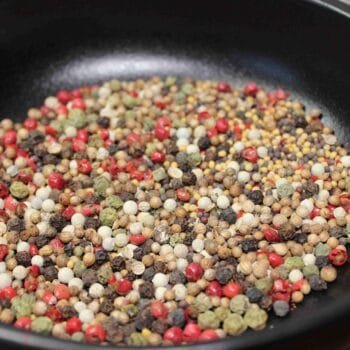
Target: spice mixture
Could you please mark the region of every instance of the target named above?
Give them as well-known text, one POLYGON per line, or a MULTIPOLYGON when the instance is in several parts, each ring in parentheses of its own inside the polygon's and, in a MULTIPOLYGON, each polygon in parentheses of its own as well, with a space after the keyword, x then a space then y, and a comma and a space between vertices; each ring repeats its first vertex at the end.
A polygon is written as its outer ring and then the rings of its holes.
POLYGON ((99 86, 85 87, 71 91, 60 90, 55 97, 48 97, 39 109, 31 108, 22 124, 4 118, 0 123, 0 321, 23 329, 78 341, 139 345, 175 344, 219 339, 229 335, 239 335, 248 329, 261 330, 266 326, 269 311, 283 318, 312 291, 322 291, 338 277, 335 267, 345 264, 348 258, 345 246, 350 236, 350 157, 329 128, 322 124, 319 110, 307 111, 302 102, 289 99, 289 94, 281 89, 270 93, 251 82, 241 90, 223 82, 165 79, 155 77, 147 81, 140 80, 128 82, 113 80, 99 86))

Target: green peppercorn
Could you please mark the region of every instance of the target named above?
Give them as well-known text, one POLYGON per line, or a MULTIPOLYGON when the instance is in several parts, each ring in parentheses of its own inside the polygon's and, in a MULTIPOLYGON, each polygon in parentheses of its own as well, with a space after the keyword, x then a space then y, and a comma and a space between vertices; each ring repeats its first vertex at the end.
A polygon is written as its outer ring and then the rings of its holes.
POLYGON ((67 127, 68 126, 72 126, 78 129, 84 128, 87 124, 87 121, 85 112, 80 109, 73 109, 69 112, 68 117, 68 118, 65 123, 67 127))
POLYGON ((224 330, 227 334, 232 335, 238 335, 244 332, 247 328, 247 326, 243 319, 241 315, 237 314, 233 313, 235 314, 231 314, 224 320, 223 327, 224 330))
POLYGON ((202 156, 198 153, 192 153, 187 156, 187 160, 190 166, 191 165, 193 167, 201 163, 202 159, 202 156))
POLYGON ((100 212, 99 217, 100 220, 102 225, 108 226, 112 227, 114 223, 118 216, 117 212, 115 209, 111 208, 105 208, 100 212))
POLYGON ((136 305, 132 304, 127 304, 120 309, 130 317, 134 317, 138 314, 139 310, 139 309, 136 305))
POLYGON ((29 191, 27 186, 23 183, 19 181, 13 181, 10 187, 10 191, 13 197, 17 198, 18 199, 22 199, 28 196, 29 195, 29 191))
POLYGON ((304 263, 302 258, 298 256, 295 256, 291 257, 287 257, 284 263, 284 264, 289 270, 296 269, 300 269, 300 270, 304 267, 304 263))
POLYGON ((256 304, 252 304, 248 310, 247 311, 244 317, 244 321, 248 327, 249 327, 255 330, 260 330, 264 328, 265 328, 268 317, 267 313, 256 304))
POLYGON ((294 192, 294 188, 291 184, 287 183, 282 185, 281 185, 277 187, 277 194, 279 198, 284 198, 292 196, 294 192))
POLYGON ((86 269, 86 267, 82 260, 77 260, 74 265, 73 269, 74 275, 80 278, 82 275, 82 274, 86 269))
POLYGON ((230 306, 231 311, 240 315, 243 315, 246 311, 250 305, 248 297, 247 297, 244 295, 240 294, 231 299, 230 306))
POLYGON ((94 189, 96 193, 97 194, 104 197, 106 196, 106 189, 110 187, 110 182, 105 176, 101 175, 100 176, 94 179, 94 189))
POLYGON ((129 95, 126 95, 122 100, 122 104, 123 102, 124 106, 130 109, 134 108, 137 104, 137 100, 133 97, 129 95))
POLYGON ((115 92, 119 91, 121 88, 121 84, 118 80, 114 79, 109 82, 109 86, 112 91, 115 92))
POLYGON ((97 122, 98 118, 99 117, 95 114, 91 113, 92 114, 88 114, 86 117, 87 123, 87 125, 93 123, 97 122))
POLYGON ((176 77, 171 76, 167 76, 169 77, 166 77, 164 84, 167 87, 174 85, 175 85, 177 80, 176 77))
POLYGON ((215 312, 216 317, 221 321, 223 321, 230 315, 230 311, 226 308, 222 306, 220 306, 216 308, 214 312, 215 312))
POLYGON ((95 134, 96 135, 92 135, 89 137, 89 141, 88 143, 89 147, 93 147, 97 149, 104 146, 104 142, 100 136, 95 134))
POLYGON ((329 253, 331 249, 330 248, 327 244, 320 243, 319 242, 315 248, 315 255, 318 256, 327 256, 329 253))
POLYGON ((220 320, 219 320, 214 312, 209 310, 205 312, 198 315, 198 322, 199 326, 203 329, 215 329, 219 327, 220 325, 220 320))
POLYGON ((161 167, 153 171, 153 177, 156 182, 159 182, 167 178, 167 175, 163 167, 161 167))
POLYGON ((182 233, 176 233, 170 236, 169 244, 174 247, 176 244, 183 243, 183 238, 181 234, 182 233))
POLYGON ((211 298, 204 293, 200 293, 195 299, 193 303, 193 305, 197 308, 199 312, 204 312, 212 307, 211 298))
POLYGON ((35 319, 34 319, 31 325, 31 330, 38 333, 42 333, 46 334, 50 333, 53 327, 53 323, 49 317, 39 317, 35 319))
POLYGON ((113 274, 112 268, 111 268, 110 264, 104 264, 98 269, 97 276, 99 282, 104 285, 105 284, 106 284, 108 280, 113 274))
POLYGON ((255 283, 255 287, 259 289, 265 294, 267 294, 271 289, 273 285, 273 281, 269 278, 261 278, 263 279, 258 279, 255 283))
POLYGON ((305 276, 306 277, 313 275, 319 275, 320 272, 319 271, 318 267, 315 265, 308 265, 303 268, 303 273, 305 276))
POLYGON ((35 297, 32 295, 27 294, 23 294, 20 298, 16 298, 16 299, 12 301, 12 310, 15 314, 17 319, 24 316, 29 316, 31 315, 32 307, 35 301, 35 297))
POLYGON ((148 341, 146 337, 144 337, 141 333, 135 332, 133 332, 127 339, 127 344, 131 346, 144 346, 148 345, 148 341))
POLYGON ((188 83, 181 85, 181 92, 182 92, 187 95, 190 95, 194 93, 194 86, 192 84, 188 83))
POLYGON ((290 270, 286 265, 283 264, 279 266, 275 269, 278 273, 280 278, 285 279, 287 279, 289 274, 290 270))
POLYGON ((118 210, 119 209, 123 206, 124 203, 120 197, 115 195, 112 195, 106 198, 106 205, 109 207, 111 207, 118 210))

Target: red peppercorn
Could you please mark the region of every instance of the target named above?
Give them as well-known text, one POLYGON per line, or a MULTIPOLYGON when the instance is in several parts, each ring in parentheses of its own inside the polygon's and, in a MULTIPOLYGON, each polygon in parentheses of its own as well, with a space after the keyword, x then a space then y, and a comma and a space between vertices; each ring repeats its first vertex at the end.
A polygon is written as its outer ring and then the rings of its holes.
POLYGON ((229 128, 229 124, 227 118, 219 118, 216 123, 216 128, 218 132, 223 133, 227 132, 229 128))
POLYGON ((136 143, 140 143, 141 139, 141 135, 137 133, 133 132, 132 132, 130 133, 126 136, 127 145, 128 144, 130 146, 136 143))
POLYGON ((329 211, 327 216, 327 220, 328 218, 329 220, 334 218, 334 213, 335 207, 329 204, 327 207, 328 211, 329 211))
POLYGON ((116 276, 113 274, 107 281, 108 284, 113 285, 116 281, 116 276))
POLYGON ((190 282, 194 282, 201 278, 202 277, 204 272, 200 264, 192 262, 193 263, 188 264, 185 270, 185 274, 187 278, 190 282))
POLYGON ((267 228, 269 229, 264 229, 263 231, 265 238, 268 242, 280 242, 280 237, 277 230, 271 229, 273 228, 267 228))
POLYGON ((278 300, 287 302, 288 304, 289 302, 291 297, 291 293, 289 292, 274 292, 276 293, 272 293, 271 297, 273 302, 278 300))
POLYGON ((65 90, 59 90, 56 94, 56 98, 58 99, 60 103, 67 104, 72 98, 72 96, 69 91, 65 90))
POLYGON ((0 244, 0 261, 3 261, 4 259, 7 255, 9 251, 9 249, 7 245, 5 244, 0 244))
POLYGON ((210 129, 209 129, 207 133, 208 137, 211 138, 217 135, 218 135, 218 131, 215 127, 210 129))
POLYGON ((55 305, 57 303, 57 299, 53 294, 53 293, 49 291, 45 291, 45 292, 41 299, 47 304, 50 305, 55 305))
POLYGON ((199 325, 195 323, 188 323, 185 327, 183 333, 183 337, 184 341, 189 342, 193 342, 197 341, 201 333, 201 329, 199 325))
POLYGON ((109 139, 109 133, 108 129, 106 129, 102 128, 98 130, 98 134, 102 140, 106 140, 109 139))
POLYGON ((167 329, 164 334, 163 337, 164 341, 166 341, 170 342, 174 344, 180 344, 183 340, 183 332, 181 328, 177 327, 172 327, 168 329, 167 329))
POLYGON ((197 117, 199 121, 206 120, 210 118, 211 116, 207 111, 203 111, 199 113, 197 117))
POLYGON ((7 187, 8 186, 6 186, 2 183, 0 183, 0 198, 4 198, 8 196, 9 195, 9 191, 7 187))
POLYGON ((255 147, 246 147, 242 152, 242 157, 250 162, 255 163, 256 163, 258 159, 258 155, 257 151, 255 147))
POLYGON ((32 277, 27 277, 24 281, 24 289, 25 287, 26 291, 31 292, 35 291, 37 289, 38 283, 37 279, 32 277))
POLYGON ((279 255, 275 253, 269 253, 268 256, 268 260, 271 266, 275 268, 276 267, 284 263, 284 259, 279 255))
POLYGON ((0 299, 10 300, 16 296, 17 296, 16 290, 11 286, 7 286, 9 287, 5 287, 0 290, 0 299))
POLYGON ((18 328, 26 330, 30 330, 31 329, 31 325, 32 321, 30 317, 28 316, 23 316, 19 318, 18 318, 14 324, 15 327, 18 328))
POLYGON ((20 170, 22 171, 19 171, 16 177, 17 179, 18 180, 26 184, 27 184, 32 181, 33 175, 31 172, 20 170))
POLYGON ((60 283, 56 285, 54 289, 54 294, 57 299, 60 300, 64 299, 67 300, 70 298, 70 292, 69 287, 61 283, 60 283))
POLYGON ((57 238, 53 238, 49 243, 50 246, 54 248, 63 248, 64 246, 64 245, 61 240, 57 238))
POLYGON ((33 265, 29 267, 28 268, 29 275, 31 275, 33 277, 38 277, 40 273, 40 267, 36 265, 33 265))
POLYGON ((84 141, 81 140, 76 138, 73 138, 71 142, 72 142, 72 148, 74 152, 78 152, 85 151, 86 147, 87 147, 84 141))
POLYGON ((152 161, 156 163, 163 163, 165 159, 165 153, 158 151, 156 151, 152 154, 151 159, 152 161))
POLYGON ((273 284, 273 292, 287 292, 291 289, 290 288, 288 280, 278 279, 276 279, 273 284))
POLYGON ((77 164, 78 172, 84 174, 89 174, 92 170, 92 166, 90 161, 86 159, 81 159, 77 161, 77 164))
POLYGON ((98 204, 86 204, 82 209, 82 214, 85 216, 93 216, 99 213, 101 209, 100 205, 98 204))
POLYGON ((223 287, 223 294, 228 298, 232 298, 239 294, 241 289, 240 285, 237 283, 232 281, 228 283, 223 287))
POLYGON ((17 135, 16 131, 12 130, 7 130, 9 131, 4 132, 2 139, 2 142, 4 146, 8 146, 16 144, 17 140, 17 135))
POLYGON ((4 201, 5 208, 11 211, 14 211, 16 208, 18 203, 19 202, 15 199, 10 195, 9 196, 8 195, 4 201))
POLYGON ((231 91, 231 88, 229 83, 223 81, 219 81, 221 82, 218 82, 217 86, 217 90, 218 92, 222 92, 227 93, 231 91))
POLYGON ((62 313, 55 307, 51 307, 45 314, 45 316, 50 318, 52 321, 56 322, 61 320, 62 318, 62 313))
POLYGON ((177 197, 180 201, 184 201, 185 202, 189 201, 191 197, 189 192, 185 189, 183 188, 179 188, 181 189, 177 189, 176 192, 177 197))
POLYGON ((130 291, 131 291, 132 287, 132 283, 129 279, 125 278, 123 278, 118 281, 117 280, 116 287, 116 292, 121 295, 125 295, 126 294, 130 291))
POLYGON ((244 93, 245 95, 255 97, 259 89, 258 88, 257 84, 254 82, 249 82, 244 88, 244 93))
POLYGON ((130 235, 129 239, 130 243, 137 245, 140 245, 144 243, 147 239, 144 235, 140 234, 135 234, 137 235, 130 235))
POLYGON ((200 341, 210 341, 217 340, 219 338, 215 330, 211 329, 205 329, 200 335, 198 339, 200 341))
POLYGON ((154 301, 151 306, 151 312, 152 316, 158 319, 165 319, 167 316, 168 315, 168 311, 166 307, 163 302, 159 301, 154 301))
POLYGON ((35 130, 37 127, 37 120, 33 118, 29 118, 25 119, 25 120, 23 124, 26 129, 30 131, 35 130))
POLYGON ((344 249, 334 248, 329 252, 328 257, 332 264, 336 266, 340 266, 344 265, 347 261, 348 259, 348 255, 346 250, 344 249))
POLYGON ((288 98, 290 94, 282 89, 280 88, 278 88, 276 92, 276 98, 279 100, 283 100, 288 98))
POLYGON ((169 138, 170 134, 169 130, 168 130, 163 127, 159 127, 157 126, 154 131, 156 137, 161 141, 165 140, 165 139, 169 138))
POLYGON ((52 172, 49 176, 47 181, 50 187, 54 189, 58 189, 61 190, 64 188, 65 184, 65 182, 62 175, 61 174, 56 172, 52 172))
POLYGON ((315 217, 320 215, 320 209, 316 207, 314 207, 310 214, 310 218, 312 219, 315 218, 315 217))
POLYGON ((30 244, 29 247, 29 252, 31 256, 37 255, 39 250, 38 251, 38 247, 34 244, 30 244))
POLYGON ((44 105, 40 107, 40 111, 43 117, 44 115, 44 117, 47 116, 51 111, 51 109, 44 105))
POLYGON ((221 297, 222 295, 222 287, 218 281, 214 280, 215 281, 210 282, 206 289, 206 294, 210 296, 214 296, 221 297))
POLYGON ((84 142, 84 143, 88 142, 89 133, 88 132, 86 129, 80 129, 77 131, 76 138, 77 139, 84 142))
POLYGON ((166 105, 165 101, 161 100, 156 100, 155 103, 156 106, 161 109, 165 109, 166 105))
POLYGON ((169 119, 169 118, 165 116, 162 116, 158 118, 156 122, 156 127, 164 128, 171 125, 172 123, 171 119, 169 119))
POLYGON ((301 279, 297 281, 298 282, 293 283, 292 287, 292 291, 299 291, 302 287, 305 282, 305 279, 301 279))
POLYGON ((80 331, 82 327, 82 323, 78 317, 73 317, 69 319, 68 319, 66 323, 66 331, 69 335, 73 335, 72 334, 80 331))
POLYGON ((87 342, 92 343, 103 342, 105 339, 105 331, 103 327, 99 324, 95 324, 88 326, 88 327, 85 332, 85 337, 87 341, 87 342))
POLYGON ((45 126, 45 133, 52 136, 56 136, 57 132, 58 131, 51 126, 49 125, 47 126, 45 126))
POLYGON ((79 109, 84 110, 86 107, 84 100, 85 99, 79 98, 74 98, 72 101, 72 108, 75 109, 79 109))
POLYGON ((66 106, 62 104, 63 105, 59 105, 56 109, 56 114, 59 115, 66 115, 64 116, 68 115, 68 111, 69 113, 67 106, 66 106))
POLYGON ((72 98, 81 98, 82 96, 82 92, 80 88, 76 88, 76 89, 71 90, 71 92, 70 92, 72 96, 72 98))
POLYGON ((70 206, 69 206, 63 210, 61 214, 65 219, 70 220, 73 215, 74 215, 76 211, 74 207, 70 206))

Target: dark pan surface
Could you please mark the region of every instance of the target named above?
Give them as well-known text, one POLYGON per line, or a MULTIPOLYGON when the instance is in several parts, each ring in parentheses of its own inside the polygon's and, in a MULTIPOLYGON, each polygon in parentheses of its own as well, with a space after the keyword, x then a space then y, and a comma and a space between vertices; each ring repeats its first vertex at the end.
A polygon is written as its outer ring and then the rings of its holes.
MULTIPOLYGON (((343 142, 349 145, 350 114, 350 14, 337 12, 309 1, 251 0, 217 1, 206 4, 202 1, 64 1, 13 1, 0 1, 0 118, 7 116, 17 119, 24 118, 27 107, 40 105, 42 99, 60 88, 69 88, 99 82, 114 77, 126 79, 168 74, 198 78, 226 79, 240 85, 252 79, 266 86, 285 88, 323 110, 327 124, 334 127, 343 142)), ((194 348, 245 349, 261 346, 292 337, 343 317, 350 317, 350 266, 343 267, 338 279, 326 293, 313 294, 291 315, 284 319, 272 318, 266 330, 259 332, 248 332, 237 338, 231 338, 208 345, 195 345, 194 348)), ((5 326, 0 326, 0 342, 9 348, 82 349, 91 347, 85 344, 73 344, 54 339, 17 331, 5 326)))

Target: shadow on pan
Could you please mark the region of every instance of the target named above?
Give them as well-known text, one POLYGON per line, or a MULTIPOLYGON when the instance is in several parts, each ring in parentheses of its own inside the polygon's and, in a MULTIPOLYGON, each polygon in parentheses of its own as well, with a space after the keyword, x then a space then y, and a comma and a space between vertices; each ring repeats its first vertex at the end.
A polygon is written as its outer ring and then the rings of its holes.
MULTIPOLYGON (((330 0, 325 4, 320 1, 239 0, 231 1, 218 0, 210 3, 189 0, 185 1, 77 1, 73 2, 53 0, 29 2, 13 0, 0 2, 0 117, 10 117, 20 121, 29 107, 39 105, 45 97, 59 89, 100 82, 112 78, 128 79, 161 75, 189 76, 195 78, 225 79, 239 85, 254 79, 265 86, 276 88, 280 86, 307 101, 310 106, 320 107, 324 112, 326 123, 333 127, 342 141, 349 146, 350 142, 346 137, 350 130, 350 52, 349 48, 350 28, 350 12, 346 7, 337 9, 337 2, 330 0)), ((324 293, 310 295, 301 306, 285 319, 272 318, 265 330, 260 332, 247 332, 241 336, 209 344, 193 345, 192 347, 223 349, 251 349, 276 343, 283 346, 285 340, 350 315, 350 267, 343 267, 337 281, 324 293)), ((0 342, 8 349, 32 348, 43 349, 81 349, 94 347, 84 344, 77 344, 17 331, 7 326, 0 326, 0 342)))

